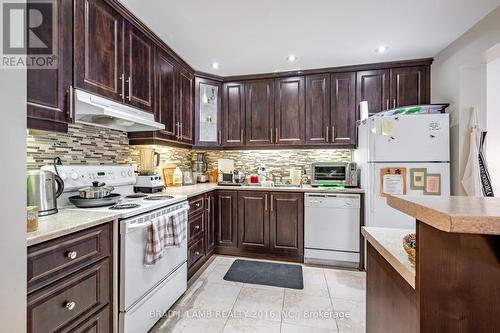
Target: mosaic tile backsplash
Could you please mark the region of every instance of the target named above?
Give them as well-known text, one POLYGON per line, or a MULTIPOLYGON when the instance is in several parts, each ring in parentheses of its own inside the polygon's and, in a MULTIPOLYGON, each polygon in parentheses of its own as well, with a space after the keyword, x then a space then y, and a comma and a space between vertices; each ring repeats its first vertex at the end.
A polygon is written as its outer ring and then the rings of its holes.
MULTIPOLYGON (((69 126, 68 134, 48 133, 37 135, 27 135, 27 161, 28 169, 37 169, 46 164, 51 164, 55 157, 60 157, 65 164, 116 164, 137 163, 139 154, 138 150, 139 146, 129 146, 127 134, 123 132, 85 125, 76 124, 69 126)), ((217 169, 217 160, 221 158, 234 159, 236 168, 246 173, 255 173, 259 165, 264 165, 271 174, 277 177, 288 178, 290 168, 306 170, 309 175, 311 163, 319 161, 351 161, 353 151, 346 149, 311 149, 293 150, 246 150, 206 151, 209 170, 217 169)), ((185 170, 191 168, 191 161, 195 159, 197 151, 187 149, 158 146, 152 146, 160 155, 161 165, 174 164, 185 170)))

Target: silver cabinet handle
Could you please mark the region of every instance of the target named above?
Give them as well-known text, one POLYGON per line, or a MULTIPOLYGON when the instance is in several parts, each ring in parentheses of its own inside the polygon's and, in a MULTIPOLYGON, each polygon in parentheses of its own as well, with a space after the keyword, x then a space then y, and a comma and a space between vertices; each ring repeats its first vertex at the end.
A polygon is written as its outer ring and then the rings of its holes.
POLYGON ((180 140, 184 139, 183 138, 183 124, 181 121, 180 126, 180 140))
POLYGON ((265 194, 265 211, 269 210, 268 209, 268 196, 269 195, 265 194))
POLYGON ((209 215, 211 211, 210 197, 209 196, 206 198, 207 202, 206 200, 207 204, 207 211, 209 215))
POLYGON ((326 142, 329 142, 330 141, 329 134, 329 126, 326 126, 326 142))
POLYGON ((220 129, 217 134, 217 144, 218 144, 220 145, 222 140, 222 136, 221 131, 220 129))
POLYGON ((177 134, 178 140, 181 140, 182 136, 181 138, 181 123, 179 122, 177 126, 178 126, 178 130, 177 134))
POLYGON ((128 99, 129 103, 131 101, 132 89, 132 78, 130 75, 127 82, 128 82, 128 99))
POLYGON ((195 254, 196 255, 198 256, 200 253, 199 251, 196 251, 195 254))
POLYGON ((123 101, 125 98, 125 80, 123 72, 120 76, 121 84, 121 93, 119 95, 122 99, 123 101))
POLYGON ((76 306, 76 303, 72 301, 67 301, 69 302, 66 302, 64 306, 68 311, 72 311, 76 306))
POLYGON ((389 108, 389 99, 387 99, 386 102, 386 110, 390 109, 389 108))
POLYGON ((72 119, 74 118, 74 92, 73 87, 71 84, 69 87, 69 118, 72 119))
POLYGON ((394 99, 393 102, 393 108, 396 108, 396 99, 394 99))
POLYGON ((279 141, 279 129, 280 128, 276 127, 275 132, 275 143, 278 143, 279 141))
POLYGON ((70 251, 67 253, 67 257, 72 260, 77 258, 77 251, 70 251))
POLYGON ((195 227, 196 230, 199 230, 200 228, 199 224, 198 226, 197 224, 195 227))
POLYGON ((331 142, 335 142, 335 126, 332 126, 332 129, 331 142))
POLYGON ((199 208, 200 207, 200 203, 199 202, 195 204, 196 208, 199 208))
POLYGON ((274 142, 273 133, 273 128, 270 128, 270 142, 273 143, 274 142))
POLYGON ((274 202, 273 204, 274 200, 274 195, 271 194, 270 204, 271 206, 271 212, 274 211, 274 202))

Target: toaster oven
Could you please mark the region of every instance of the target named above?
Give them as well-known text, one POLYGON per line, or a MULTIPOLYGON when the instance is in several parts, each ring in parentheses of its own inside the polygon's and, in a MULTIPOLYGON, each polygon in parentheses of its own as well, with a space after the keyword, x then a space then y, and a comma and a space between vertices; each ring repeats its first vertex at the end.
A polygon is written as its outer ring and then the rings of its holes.
POLYGON ((350 187, 358 187, 359 183, 359 174, 356 162, 317 162, 319 163, 312 163, 311 185, 316 187, 319 186, 331 186, 340 185, 350 187))

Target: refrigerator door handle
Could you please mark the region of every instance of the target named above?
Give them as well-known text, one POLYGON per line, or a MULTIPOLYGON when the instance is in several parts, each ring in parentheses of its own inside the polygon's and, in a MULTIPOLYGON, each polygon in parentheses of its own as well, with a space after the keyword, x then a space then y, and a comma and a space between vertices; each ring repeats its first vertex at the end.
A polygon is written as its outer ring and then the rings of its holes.
POLYGON ((377 178, 375 173, 376 169, 376 165, 375 163, 371 163, 370 168, 370 177, 369 175, 371 192, 369 195, 370 212, 375 214, 375 204, 374 206, 375 196, 377 195, 375 187, 376 181, 377 178))

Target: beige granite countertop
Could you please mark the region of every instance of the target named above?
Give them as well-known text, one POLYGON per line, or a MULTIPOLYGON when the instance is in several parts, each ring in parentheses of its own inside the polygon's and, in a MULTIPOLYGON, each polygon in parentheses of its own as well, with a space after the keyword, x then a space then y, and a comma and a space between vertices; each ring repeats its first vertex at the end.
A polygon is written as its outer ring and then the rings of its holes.
POLYGON ((271 191, 313 193, 321 192, 322 193, 345 193, 360 194, 364 193, 364 190, 357 188, 351 188, 343 190, 327 190, 315 188, 309 185, 297 188, 298 187, 271 187, 249 186, 223 186, 212 183, 199 183, 201 184, 187 185, 180 187, 168 187, 164 192, 168 194, 177 195, 186 195, 188 198, 209 192, 215 190, 227 190, 250 191, 271 191))
POLYGON ((37 231, 27 233, 27 246, 30 246, 63 236, 68 234, 82 230, 104 223, 117 219, 119 214, 115 212, 100 212, 65 209, 60 209, 58 213, 44 217, 39 217, 39 225, 37 231))
POLYGON ((500 235, 500 198, 495 198, 491 197, 485 198, 453 196, 451 197, 413 196, 388 196, 387 201, 390 206, 431 226, 442 231, 456 233, 483 234, 500 235))
POLYGON ((402 244, 402 240, 405 235, 416 232, 415 230, 407 229, 381 228, 375 227, 362 227, 361 233, 366 239, 387 261, 414 289, 415 287, 415 265, 408 259, 408 255, 404 249, 402 244))

